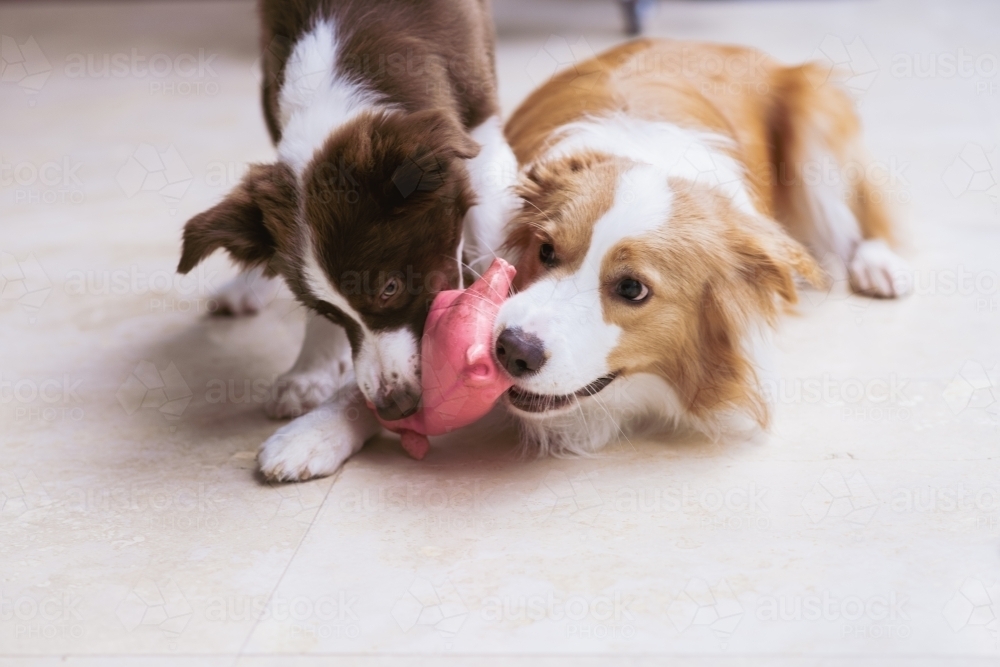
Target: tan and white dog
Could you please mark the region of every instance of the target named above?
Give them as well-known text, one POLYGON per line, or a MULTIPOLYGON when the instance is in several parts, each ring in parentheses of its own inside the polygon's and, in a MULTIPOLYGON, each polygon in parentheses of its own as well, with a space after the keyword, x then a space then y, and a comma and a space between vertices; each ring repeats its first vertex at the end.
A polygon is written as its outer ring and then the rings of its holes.
POLYGON ((825 279, 816 258, 835 256, 846 268, 854 290, 876 297, 897 297, 906 291, 905 264, 890 248, 892 227, 859 137, 859 122, 848 97, 828 81, 830 71, 815 64, 786 67, 753 50, 727 46, 642 39, 614 48, 549 80, 523 103, 507 124, 506 135, 524 171, 519 193, 524 203, 513 222, 508 246, 517 262, 519 291, 502 306, 496 323, 497 357, 517 381, 504 400, 541 452, 592 452, 632 427, 653 421, 680 423, 714 434, 735 423, 768 424, 768 404, 761 385, 761 357, 779 313, 797 299, 796 278, 819 284, 825 279))

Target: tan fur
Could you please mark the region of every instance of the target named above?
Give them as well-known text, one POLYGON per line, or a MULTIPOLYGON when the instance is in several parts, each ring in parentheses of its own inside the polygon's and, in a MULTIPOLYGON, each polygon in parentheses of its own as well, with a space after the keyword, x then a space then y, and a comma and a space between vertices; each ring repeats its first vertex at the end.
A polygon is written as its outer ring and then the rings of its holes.
POLYGON ((797 207, 802 200, 801 190, 805 179, 800 167, 810 159, 805 144, 810 139, 818 142, 835 156, 841 164, 852 164, 861 168, 845 170, 849 174, 856 174, 862 177, 848 184, 848 202, 861 227, 863 238, 894 240, 891 220, 884 204, 886 200, 879 187, 864 176, 870 172, 864 169, 870 161, 860 140, 860 123, 846 93, 834 86, 825 83, 829 73, 822 67, 808 63, 798 67, 778 68, 772 76, 773 99, 771 117, 772 133, 777 139, 772 155, 775 208, 775 215, 799 239, 805 234, 798 225, 806 216, 797 207), (814 136, 804 136, 807 131, 814 136))
MULTIPOLYGON (((829 71, 815 64, 787 68, 758 51, 744 47, 688 42, 645 39, 623 44, 559 74, 532 93, 512 115, 505 132, 520 164, 530 164, 549 146, 554 132, 570 122, 619 110, 633 117, 671 122, 679 126, 714 131, 735 140, 734 157, 747 167, 747 182, 754 205, 762 214, 775 216, 797 238, 804 240, 795 222, 802 217, 791 202, 802 183, 801 165, 808 160, 803 142, 806 128, 822 128, 820 139, 844 164, 852 160, 863 166, 869 163, 860 142, 860 125, 848 95, 827 81, 829 71), (716 74, 716 63, 721 63, 724 71, 716 74)), ((867 179, 851 184, 850 202, 865 237, 892 240, 891 222, 878 186, 867 179)))
MULTIPOLYGON (((519 189, 525 205, 513 223, 509 243, 519 255, 518 285, 528 285, 549 271, 572 271, 587 251, 593 226, 610 206, 627 160, 590 151, 551 159, 545 156, 565 124, 615 113, 719 134, 733 141, 727 151, 744 169, 744 184, 758 215, 749 215, 719 190, 672 177, 663 187, 674 194, 670 216, 656 232, 624 240, 605 254, 600 270, 603 319, 622 328, 619 343, 608 358, 608 367, 621 375, 652 373, 668 381, 695 422, 708 423, 721 412, 741 411, 765 427, 769 416, 749 348, 757 328, 774 325, 783 305, 796 303, 796 274, 815 284, 823 283, 823 274, 806 248, 804 164, 816 149, 828 151, 842 164, 852 161, 866 164, 859 137, 860 125, 846 94, 826 83, 827 72, 814 65, 787 68, 750 48, 641 39, 610 50, 557 76, 532 93, 507 123, 506 135, 526 172, 519 189), (639 279, 652 293, 644 304, 631 303, 616 294, 615 287, 624 276, 639 279), (542 267, 537 254, 541 243, 553 243, 560 258, 557 267, 542 267)), ((862 178, 847 184, 848 204, 858 219, 863 238, 891 239, 891 225, 875 184, 862 178)))
POLYGON ((668 224, 654 238, 623 241, 606 255, 601 269, 602 283, 608 287, 602 297, 605 319, 622 328, 620 343, 610 356, 608 364, 626 374, 642 372, 658 374, 676 389, 686 407, 698 419, 707 420, 712 412, 732 406, 752 416, 763 427, 767 422, 766 402, 756 389, 756 376, 741 344, 760 320, 773 325, 778 314, 778 299, 789 304, 796 302, 795 272, 815 281, 820 279, 819 269, 801 246, 786 236, 778 225, 764 218, 752 218, 736 209, 727 198, 707 187, 673 180, 674 208, 668 224), (625 275, 641 277, 655 297, 639 308, 614 296, 612 287, 625 275))
POLYGON ((560 249, 559 271, 576 270, 584 258, 590 242, 593 225, 612 205, 615 191, 606 184, 615 181, 629 162, 598 153, 588 152, 536 166, 528 170, 518 191, 524 203, 506 246, 521 257, 514 283, 515 290, 529 284, 544 270, 538 259, 538 248, 543 243, 555 243, 560 249))

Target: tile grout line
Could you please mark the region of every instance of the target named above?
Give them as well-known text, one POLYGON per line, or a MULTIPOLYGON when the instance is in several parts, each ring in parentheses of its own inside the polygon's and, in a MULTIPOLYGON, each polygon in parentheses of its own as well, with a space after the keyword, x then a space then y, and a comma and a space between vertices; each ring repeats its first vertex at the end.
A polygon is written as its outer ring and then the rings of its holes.
MULTIPOLYGON (((334 486, 342 474, 347 464, 346 462, 331 477, 331 482, 316 513, 303 533, 291 556, 282 571, 272 590, 269 594, 265 606, 265 610, 270 603, 281 584, 288 570, 295 559, 303 543, 311 531, 318 516, 325 506, 328 498, 334 486)), ((261 619, 256 618, 246 637, 234 656, 232 667, 236 667, 239 661, 243 657, 245 650, 261 619)))

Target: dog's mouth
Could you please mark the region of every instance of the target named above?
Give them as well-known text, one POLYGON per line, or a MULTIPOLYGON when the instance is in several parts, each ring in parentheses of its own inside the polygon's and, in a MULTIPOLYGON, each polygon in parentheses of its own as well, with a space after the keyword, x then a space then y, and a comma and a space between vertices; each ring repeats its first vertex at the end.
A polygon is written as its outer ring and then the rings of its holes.
POLYGON ((532 393, 515 386, 510 388, 506 393, 509 403, 515 408, 524 412, 539 413, 562 408, 572 404, 577 399, 592 396, 600 392, 610 384, 619 374, 615 372, 602 377, 571 394, 559 395, 545 395, 532 393))

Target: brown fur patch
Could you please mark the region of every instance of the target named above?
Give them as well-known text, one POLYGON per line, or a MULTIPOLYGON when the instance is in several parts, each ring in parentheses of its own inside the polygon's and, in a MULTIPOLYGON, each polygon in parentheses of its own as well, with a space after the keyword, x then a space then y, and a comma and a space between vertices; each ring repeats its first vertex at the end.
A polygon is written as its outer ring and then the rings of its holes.
POLYGON ((593 226, 611 207, 615 194, 614 187, 629 161, 596 152, 585 152, 532 165, 519 181, 517 191, 523 202, 521 209, 510 224, 511 233, 505 245, 519 258, 514 284, 516 290, 528 285, 542 272, 553 269, 564 272, 572 272, 580 265, 589 247, 593 226), (557 249, 555 267, 543 267, 539 258, 539 247, 544 243, 552 243, 557 249))
POLYGON ((225 248, 237 262, 247 266, 264 266, 266 274, 274 276, 280 269, 272 261, 277 249, 288 251, 295 228, 295 217, 298 199, 294 175, 288 167, 280 164, 253 165, 241 183, 221 203, 189 220, 184 227, 182 256, 178 266, 178 272, 185 274, 218 248, 225 248))
POLYGON ((284 68, 297 40, 313 26, 317 17, 330 17, 341 29, 338 65, 352 78, 362 82, 371 90, 410 111, 437 109, 448 115, 456 128, 474 128, 498 111, 494 62, 494 31, 489 3, 483 0, 260 0, 259 11, 262 25, 261 42, 264 73, 262 100, 268 128, 276 144, 280 139, 278 98, 284 79, 284 68))
POLYGON ((802 171, 812 158, 806 150, 806 140, 816 139, 841 163, 861 166, 848 171, 865 175, 850 183, 846 195, 865 238, 893 239, 891 218, 884 204, 887 198, 865 168, 870 162, 860 142, 860 124, 848 95, 829 80, 829 69, 814 63, 787 68, 759 51, 745 47, 666 40, 640 39, 615 47, 554 76, 530 95, 507 122, 506 134, 521 165, 531 163, 551 144, 554 133, 566 124, 587 117, 619 112, 638 118, 671 122, 683 127, 713 131, 734 140, 732 156, 746 167, 746 184, 754 205, 761 213, 776 217, 799 241, 807 240, 800 222, 808 216, 796 208, 797 192, 806 182, 802 171))
POLYGON ((179 271, 187 272, 216 248, 226 248, 238 263, 265 266, 270 274, 280 273, 301 301, 353 330, 347 316, 312 295, 301 272, 311 243, 323 270, 373 330, 408 326, 419 338, 429 302, 438 291, 457 286, 459 274, 456 258, 463 218, 474 201, 463 161, 478 154, 479 146, 467 132, 498 112, 494 67, 493 26, 487 1, 483 0, 264 0, 259 5, 262 28, 262 98, 268 129, 275 144, 281 140, 278 101, 287 62, 297 41, 321 19, 330 19, 337 33, 338 72, 396 109, 390 113, 366 112, 334 130, 302 176, 300 185, 285 165, 258 166, 221 204, 187 222, 179 271), (378 299, 380 290, 392 278, 403 280, 403 287, 391 299, 378 299))
POLYGON ((474 200, 460 147, 463 143, 443 116, 434 110, 412 114, 363 114, 349 125, 334 133, 314 159, 304 178, 305 219, 322 266, 332 283, 373 329, 392 328, 411 323, 419 335, 429 302, 441 287, 458 285, 458 267, 455 260, 465 215, 474 200), (390 276, 400 276, 406 285, 389 302, 378 299, 381 287, 390 276))
POLYGON ((763 425, 767 422, 766 403, 758 393, 752 363, 745 345, 755 326, 774 324, 780 301, 795 303, 794 275, 798 273, 817 280, 820 271, 805 249, 792 239, 775 223, 764 218, 753 218, 738 210, 729 199, 708 187, 671 178, 669 185, 673 192, 673 212, 660 230, 637 239, 625 239, 605 255, 601 269, 603 317, 623 329, 619 344, 609 357, 609 366, 624 373, 655 373, 674 387, 691 413, 705 419, 714 411, 728 407, 739 408, 763 425), (641 280, 652 292, 644 303, 633 304, 615 295, 614 287, 624 276, 641 280))

